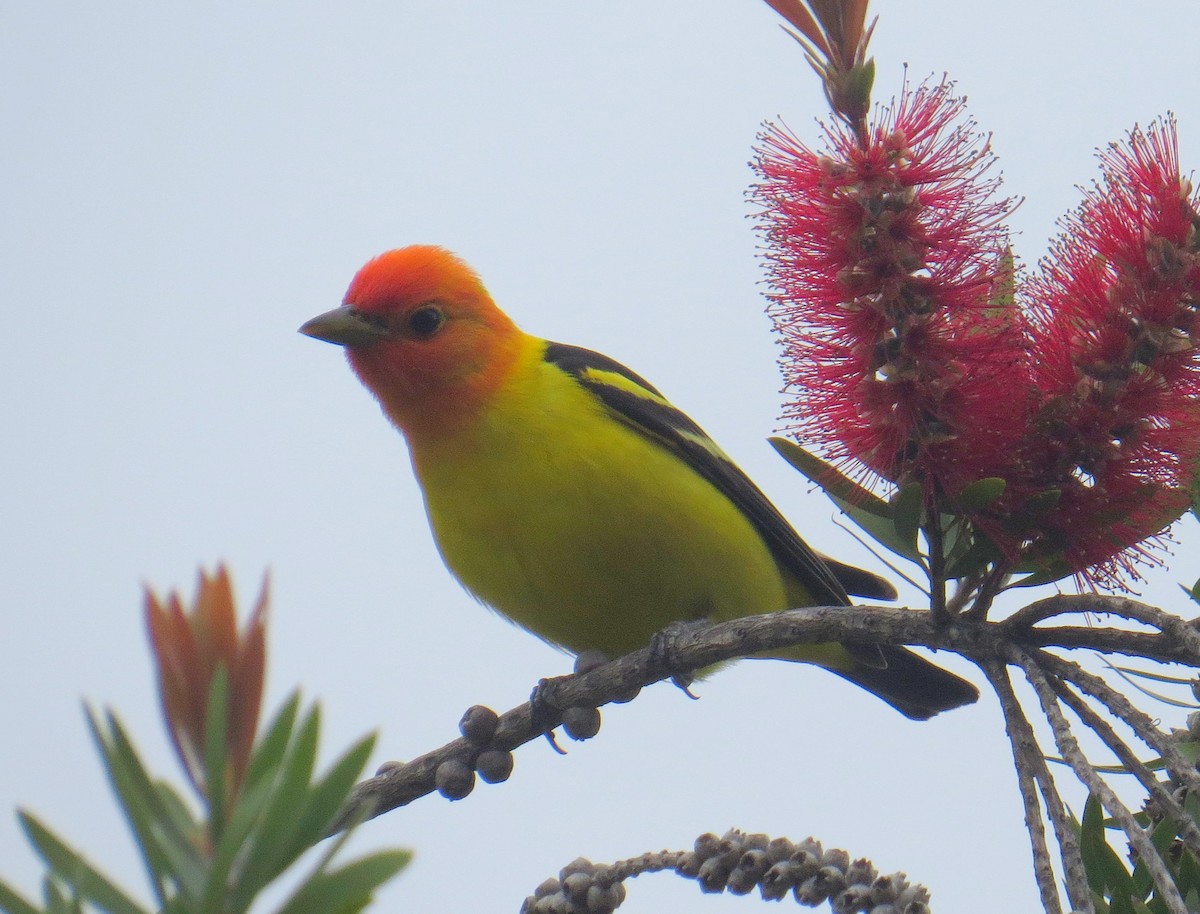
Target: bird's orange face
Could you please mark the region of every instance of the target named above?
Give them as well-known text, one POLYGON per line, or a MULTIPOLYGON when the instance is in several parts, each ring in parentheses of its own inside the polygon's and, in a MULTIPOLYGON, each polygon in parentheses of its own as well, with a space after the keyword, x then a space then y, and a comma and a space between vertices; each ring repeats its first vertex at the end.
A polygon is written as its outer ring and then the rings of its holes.
POLYGON ((343 307, 313 319, 300 329, 309 335, 345 346, 353 369, 404 433, 410 437, 427 429, 442 428, 472 414, 502 382, 519 349, 521 332, 495 305, 475 273, 452 253, 434 246, 413 246, 388 252, 367 263, 354 278, 346 294, 343 307))

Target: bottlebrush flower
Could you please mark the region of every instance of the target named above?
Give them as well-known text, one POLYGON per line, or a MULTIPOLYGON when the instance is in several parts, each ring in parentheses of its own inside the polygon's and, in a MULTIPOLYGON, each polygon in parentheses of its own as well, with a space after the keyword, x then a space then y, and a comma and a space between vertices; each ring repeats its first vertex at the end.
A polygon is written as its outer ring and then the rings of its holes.
POLYGON ((265 617, 267 598, 265 585, 242 634, 237 631, 235 602, 229 576, 222 566, 211 576, 201 571, 192 608, 186 609, 174 591, 164 601, 147 589, 145 597, 146 621, 158 670, 160 693, 164 714, 177 754, 197 791, 215 805, 223 798, 209 796, 205 757, 212 688, 218 669, 223 669, 227 678, 224 745, 229 770, 222 773, 228 799, 235 796, 243 782, 255 736, 262 697, 265 662, 265 617))
POLYGON ((1134 562, 1151 555, 1142 541, 1159 533, 1187 508, 1200 457, 1200 254, 1200 199, 1179 172, 1177 138, 1173 120, 1132 132, 1126 145, 1112 145, 1101 157, 1102 181, 1087 192, 1079 209, 1063 221, 1063 232, 1029 288, 1039 357, 1033 374, 1042 399, 1021 454, 1032 487, 1061 490, 1060 501, 1044 521, 1040 550, 1058 555, 1093 584, 1117 585, 1121 572, 1135 573, 1134 562))
POLYGON ((968 484, 1007 469, 1033 404, 1025 321, 1013 302, 1014 271, 1002 219, 1012 210, 1011 201, 995 197, 999 181, 986 175, 992 159, 988 144, 962 116, 963 103, 946 83, 909 90, 860 137, 843 125, 826 126, 826 152, 813 151, 785 129, 770 125, 761 136, 755 168, 761 179, 751 196, 761 207, 769 283, 769 311, 783 340, 782 366, 791 399, 784 418, 803 422, 802 432, 836 462, 852 462, 896 484, 919 480, 944 505, 968 484))

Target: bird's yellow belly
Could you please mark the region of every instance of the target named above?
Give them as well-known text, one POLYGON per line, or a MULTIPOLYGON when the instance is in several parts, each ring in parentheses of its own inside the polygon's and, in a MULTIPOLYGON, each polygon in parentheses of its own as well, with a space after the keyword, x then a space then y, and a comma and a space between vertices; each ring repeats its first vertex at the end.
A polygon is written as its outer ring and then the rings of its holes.
POLYGON ((786 608, 785 586, 776 562, 753 526, 727 498, 673 455, 603 413, 571 409, 569 422, 540 416, 528 423, 508 421, 475 429, 473 440, 437 453, 414 451, 414 463, 423 484, 431 525, 446 564, 470 592, 508 618, 552 643, 577 653, 591 648, 614 656, 646 645, 652 634, 675 620, 702 618, 723 619, 786 608), (553 430, 539 430, 543 417, 553 430))

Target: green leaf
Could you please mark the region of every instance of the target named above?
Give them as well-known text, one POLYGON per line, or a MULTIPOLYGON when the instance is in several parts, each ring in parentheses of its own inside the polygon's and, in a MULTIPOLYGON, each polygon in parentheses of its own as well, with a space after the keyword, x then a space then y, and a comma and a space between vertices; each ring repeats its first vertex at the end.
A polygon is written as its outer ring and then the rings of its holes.
POLYGON ((1099 895, 1112 897, 1114 911, 1127 906, 1133 887, 1132 877, 1121 859, 1107 842, 1104 826, 1105 822, 1103 809, 1097 798, 1092 794, 1085 803, 1083 819, 1080 828, 1080 848, 1090 888, 1099 895))
POLYGON ((48 914, 76 914, 79 910, 78 898, 68 898, 60 881, 48 874, 43 883, 43 891, 44 901, 48 914))
MULTIPOLYGON (((1134 678, 1142 678, 1173 685, 1188 686, 1194 681, 1194 677, 1169 676, 1148 671, 1109 664, 1110 669, 1126 674, 1134 678)), ((1195 707, 1194 703, 1188 707, 1195 707)))
POLYGON ((772 437, 767 440, 785 460, 832 498, 851 503, 881 518, 892 518, 892 509, 886 502, 846 476, 833 466, 812 454, 792 441, 781 437, 772 437))
MULTIPOLYGON (((225 900, 226 894, 232 892, 228 883, 235 863, 245 864, 254 852, 253 832, 260 826, 263 813, 278 787, 286 755, 291 741, 300 702, 299 692, 293 692, 286 700, 265 731, 256 742, 246 774, 246 784, 230 812, 228 823, 213 853, 205 895, 204 910, 241 910, 250 905, 257 888, 243 894, 243 908, 234 908, 232 900, 225 900)), ((242 881, 235 875, 235 882, 242 881)))
POLYGON ((218 841, 224 829, 224 822, 229 764, 229 750, 227 744, 227 727, 229 699, 228 674, 223 665, 218 665, 209 690, 205 721, 204 772, 208 819, 208 832, 218 841))
POLYGON ((906 555, 913 553, 919 554, 917 540, 920 529, 924 507, 923 486, 918 482, 912 482, 903 486, 893 501, 893 523, 898 537, 905 547, 901 554, 906 555))
POLYGON ((1061 560, 1051 560, 1040 569, 1007 584, 1004 589, 1009 589, 1031 587, 1052 583, 1073 574, 1073 569, 1061 560))
POLYGON ((30 842, 54 874, 77 893, 110 914, 146 914, 145 910, 130 898, 87 862, 78 852, 67 845, 30 813, 20 810, 18 817, 21 826, 30 842))
POLYGON ((829 464, 787 439, 775 437, 768 440, 781 456, 822 490, 844 514, 870 536, 890 551, 919 564, 922 558, 919 552, 898 536, 893 520, 894 512, 893 506, 853 481, 829 464))
POLYGON ((1200 578, 1192 586, 1190 589, 1181 587, 1188 596, 1193 602, 1200 603, 1200 578))
MULTIPOLYGON (((225 897, 230 891, 230 875, 237 863, 246 859, 249 853, 253 852, 253 846, 249 838, 261 818, 262 812, 272 795, 274 784, 266 779, 260 779, 257 783, 242 791, 235 803, 220 841, 213 852, 202 907, 203 911, 237 911, 225 897)), ((246 899, 246 906, 253 900, 251 896, 246 899)))
POLYGON ((327 912, 331 914, 352 914, 365 907, 373 893, 384 883, 401 871, 412 858, 408 851, 393 850, 380 852, 357 860, 330 872, 316 874, 300 886, 277 914, 306 914, 313 911, 327 912))
POLYGON ((149 777, 136 752, 125 736, 117 718, 110 711, 105 718, 108 727, 102 727, 91 707, 85 707, 86 718, 92 737, 98 748, 112 788, 141 853, 148 877, 155 890, 160 908, 167 902, 163 880, 170 867, 159 845, 155 824, 156 818, 161 824, 162 816, 158 815, 158 798, 149 777))
POLYGON ((43 914, 33 903, 27 900, 9 885, 0 880, 0 912, 7 914, 43 914))
POLYGON ((111 712, 106 715, 108 735, 104 735, 89 711, 89 722, 100 743, 114 789, 134 833, 151 881, 158 895, 160 907, 167 904, 166 881, 172 881, 187 898, 196 899, 200 897, 206 877, 207 865, 196 840, 202 829, 177 801, 166 802, 161 785, 151 781, 131 741, 117 718, 111 712))
POLYGON ((303 809, 298 811, 298 821, 291 845, 290 852, 297 857, 322 838, 348 800, 355 783, 366 765, 375 744, 375 736, 371 734, 363 738, 341 757, 324 777, 314 783, 309 793, 303 809))
POLYGON ((1002 496, 1006 488, 1006 481, 999 477, 987 477, 976 481, 967 486, 961 491, 958 500, 964 510, 978 510, 990 506, 1002 496))
POLYGON ((264 777, 269 776, 274 777, 286 753, 292 734, 300 703, 300 696, 298 692, 292 692, 263 735, 257 740, 247 772, 247 785, 255 785, 264 777))
POLYGON ((230 896, 233 909, 240 911, 248 907, 254 896, 293 862, 297 855, 293 853, 291 839, 297 827, 297 817, 307 800, 315 762, 320 720, 319 707, 314 707, 301 721, 289 748, 262 815, 259 826, 250 836, 246 853, 246 866, 237 876, 237 883, 230 896))
MULTIPOLYGON (((1169 819, 1165 819, 1156 827, 1150 835, 1151 842, 1165 861, 1168 850, 1178 833, 1178 823, 1169 819)), ((1133 872, 1133 883, 1135 895, 1140 898, 1149 898, 1154 887, 1153 878, 1143 863, 1139 861, 1135 866, 1133 872)))
POLYGON ((881 518, 872 512, 858 509, 855 505, 842 501, 836 497, 830 496, 839 509, 865 532, 888 550, 917 564, 922 564, 922 557, 919 551, 914 548, 897 534, 895 524, 891 518, 881 518))
POLYGON ((1194 896, 1200 896, 1200 865, 1193 854, 1187 847, 1183 846, 1180 851, 1179 859, 1175 867, 1177 885, 1181 893, 1189 903, 1189 910, 1196 910, 1198 906, 1190 901, 1194 896))
POLYGON ((952 555, 944 571, 946 579, 955 580, 977 573, 1003 557, 999 550, 988 538, 978 531, 974 531, 969 541, 970 545, 956 555, 952 555))

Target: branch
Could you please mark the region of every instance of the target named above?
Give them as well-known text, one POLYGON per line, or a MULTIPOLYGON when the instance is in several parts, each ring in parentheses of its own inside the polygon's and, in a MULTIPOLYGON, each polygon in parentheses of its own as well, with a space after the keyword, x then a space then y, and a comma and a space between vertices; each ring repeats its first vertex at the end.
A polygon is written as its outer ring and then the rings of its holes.
MULTIPOLYGON (((612 702, 627 701, 640 687, 727 661, 807 643, 838 642, 901 644, 955 652, 981 665, 990 661, 1008 662, 1013 645, 1028 649, 1051 647, 1080 648, 1200 667, 1200 644, 1158 633, 1112 628, 1071 627, 1029 628, 1029 620, 1083 610, 1083 602, 1066 598, 1040 601, 1040 614, 1026 610, 1003 622, 959 621, 936 627, 928 612, 879 606, 839 606, 811 607, 742 618, 706 626, 690 626, 671 633, 671 656, 666 664, 660 650, 644 648, 588 672, 553 681, 552 706, 541 707, 536 722, 529 702, 500 715, 489 747, 509 752, 562 724, 564 708, 597 708, 612 702)), ((404 805, 437 789, 437 771, 442 764, 453 761, 470 776, 481 745, 461 737, 407 763, 387 765, 378 775, 359 784, 346 811, 333 829, 342 829, 352 813, 370 818, 404 805)), ((1087 597, 1085 609, 1139 620, 1152 617, 1141 604, 1136 604, 1136 616, 1124 598, 1087 597)), ((1164 613, 1155 619, 1174 634, 1183 623, 1164 613)), ((1155 742, 1154 746, 1167 758, 1166 748, 1155 742)), ((1092 690, 1079 679, 1080 688, 1092 690)))
POLYGON ((1040 662, 1057 676, 1081 689, 1085 693, 1105 705, 1109 712, 1129 726, 1139 738, 1159 754, 1169 773, 1190 791, 1200 793, 1200 775, 1193 764, 1184 757, 1171 737, 1159 729, 1148 715, 1130 702, 1128 698, 1097 676, 1084 670, 1077 664, 1043 653, 1039 658, 1040 662))
POLYGON ((624 881, 644 873, 670 871, 698 882, 702 892, 745 895, 757 888, 764 900, 781 900, 790 892, 797 903, 815 908, 828 900, 833 910, 849 912, 929 914, 929 892, 923 886, 910 884, 903 873, 881 875, 867 859, 853 860, 845 850, 825 849, 813 837, 797 843, 785 838, 770 839, 766 834, 746 834, 734 828, 720 838, 711 833, 698 837, 692 851, 665 851, 649 853, 604 866, 579 857, 563 868, 558 877, 546 879, 522 905, 521 914, 550 914, 579 911, 611 912, 625 900, 624 881))
MULTIPOLYGON (((1069 726, 1044 671, 1026 653, 1016 650, 1012 659, 1021 666, 1039 698, 1043 711, 1051 725, 1059 752, 1078 777, 1118 823, 1154 881, 1158 894, 1171 914, 1188 914, 1188 910, 1166 865, 1144 829, 1137 823, 1129 809, 1123 804, 1085 756, 1069 726)), ((1077 842, 1070 853, 1063 845, 1064 861, 1067 867, 1069 885, 1073 882, 1071 871, 1074 865, 1079 868, 1078 878, 1082 879, 1084 894, 1075 898, 1076 907, 1087 904, 1086 910, 1091 910, 1090 897, 1077 842)), ((1077 894, 1072 886, 1072 895, 1077 894)))
POLYGON ((1116 756, 1125 769, 1132 773, 1147 792, 1159 805, 1166 815, 1179 823, 1179 837, 1196 857, 1200 860, 1200 828, 1156 775, 1132 751, 1127 743, 1119 737, 1107 720, 1099 714, 1068 686, 1061 676, 1057 675, 1047 680, 1060 700, 1074 711, 1083 723, 1099 736, 1102 741, 1116 756))
POLYGON ((992 659, 979 664, 1000 700, 1018 779, 1019 791, 1025 808, 1025 825, 1030 838, 1035 878, 1046 914, 1063 914, 1042 819, 1041 808, 1036 789, 1042 775, 1052 779, 1031 726, 1014 692, 1004 663, 992 659))

